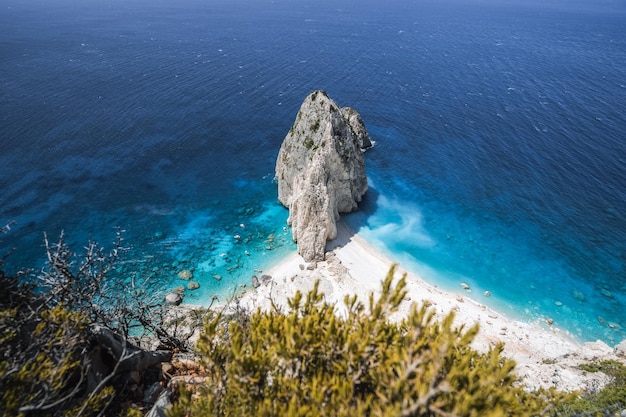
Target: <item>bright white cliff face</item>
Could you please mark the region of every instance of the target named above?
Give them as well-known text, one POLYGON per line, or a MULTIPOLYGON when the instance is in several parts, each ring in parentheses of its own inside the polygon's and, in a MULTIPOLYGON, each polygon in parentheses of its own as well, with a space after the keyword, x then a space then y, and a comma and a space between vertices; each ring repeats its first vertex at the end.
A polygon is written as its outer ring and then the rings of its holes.
POLYGON ((276 178, 278 182, 278 200, 290 210, 288 222, 292 229, 293 238, 298 244, 298 252, 307 261, 323 260, 326 241, 336 238, 336 222, 339 218, 339 213, 355 211, 368 187, 362 150, 372 145, 360 115, 351 108, 340 109, 334 101, 323 91, 313 91, 304 101, 293 125, 283 142, 277 159, 276 170, 276 178))

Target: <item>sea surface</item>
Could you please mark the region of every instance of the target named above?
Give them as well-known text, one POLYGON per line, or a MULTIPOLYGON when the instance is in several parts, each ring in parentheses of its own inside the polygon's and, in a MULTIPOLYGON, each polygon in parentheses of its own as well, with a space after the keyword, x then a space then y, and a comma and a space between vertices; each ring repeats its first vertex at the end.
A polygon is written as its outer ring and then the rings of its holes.
POLYGON ((122 229, 126 248, 116 273, 146 281, 157 294, 187 283, 176 276, 183 269, 192 270, 201 288, 186 293, 185 302, 207 305, 215 295, 222 301, 249 284, 252 277, 296 250, 286 223, 288 211, 278 204, 274 168, 278 150, 305 96, 314 89, 324 89, 338 104, 359 110, 376 146, 365 154, 370 187, 359 212, 345 216, 354 230, 403 266, 421 274, 429 283, 470 296, 515 318, 552 324, 582 341, 618 342, 626 337, 626 2, 617 0, 604 2, 422 1, 109 0, 4 0, 0 6, 0 224, 12 223, 0 246, 2 254, 14 248, 3 266, 11 272, 30 267, 34 276, 45 263, 44 231, 53 242, 63 230, 69 246, 80 253, 90 238, 110 249, 117 228, 122 229), (464 292, 459 283, 468 283, 472 292, 464 292))

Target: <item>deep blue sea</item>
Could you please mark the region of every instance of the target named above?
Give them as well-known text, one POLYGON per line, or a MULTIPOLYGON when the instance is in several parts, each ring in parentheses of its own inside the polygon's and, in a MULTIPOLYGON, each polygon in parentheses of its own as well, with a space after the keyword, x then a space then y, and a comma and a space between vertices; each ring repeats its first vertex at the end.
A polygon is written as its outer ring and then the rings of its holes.
POLYGON ((277 187, 273 180, 275 159, 303 99, 313 89, 324 89, 340 105, 359 110, 376 145, 365 155, 370 188, 359 212, 345 217, 358 233, 402 264, 442 288, 460 291, 459 282, 470 284, 473 298, 518 319, 543 322, 550 316, 558 327, 583 341, 600 339, 612 344, 626 338, 626 3, 622 0, 600 2, 424 1, 172 0, 4 0, 0 6, 0 223, 15 222, 1 244, 2 252, 15 248, 4 265, 9 271, 43 266, 43 232, 54 239, 63 229, 70 245, 79 253, 90 237, 110 248, 117 226, 124 230, 126 251, 117 272, 148 280, 154 291, 165 291, 183 283, 176 275, 181 269, 192 269, 201 289, 187 292, 186 302, 207 305, 214 294, 224 300, 257 273, 296 250, 285 222, 289 213, 277 203, 277 187))

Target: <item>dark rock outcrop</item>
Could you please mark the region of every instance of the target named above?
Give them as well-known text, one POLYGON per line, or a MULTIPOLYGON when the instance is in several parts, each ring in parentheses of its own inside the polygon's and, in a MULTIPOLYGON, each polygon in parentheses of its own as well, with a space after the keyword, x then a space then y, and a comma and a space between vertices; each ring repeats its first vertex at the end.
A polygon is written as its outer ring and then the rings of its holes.
POLYGON ((292 229, 293 238, 298 244, 298 252, 307 261, 316 261, 324 259, 326 241, 335 238, 337 233, 336 222, 339 218, 339 213, 355 211, 368 187, 362 150, 372 145, 360 115, 352 108, 341 108, 323 91, 313 91, 304 101, 293 125, 283 142, 276 162, 276 178, 278 182, 278 200, 290 210, 288 222, 292 229))

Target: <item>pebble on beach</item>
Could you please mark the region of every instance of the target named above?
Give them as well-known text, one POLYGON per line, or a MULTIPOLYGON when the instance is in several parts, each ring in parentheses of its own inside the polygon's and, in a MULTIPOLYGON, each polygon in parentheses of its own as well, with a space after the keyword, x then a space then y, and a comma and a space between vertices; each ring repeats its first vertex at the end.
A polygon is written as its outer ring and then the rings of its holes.
POLYGON ((261 284, 260 281, 256 275, 253 275, 252 278, 252 284, 254 288, 258 288, 261 284))

